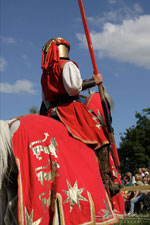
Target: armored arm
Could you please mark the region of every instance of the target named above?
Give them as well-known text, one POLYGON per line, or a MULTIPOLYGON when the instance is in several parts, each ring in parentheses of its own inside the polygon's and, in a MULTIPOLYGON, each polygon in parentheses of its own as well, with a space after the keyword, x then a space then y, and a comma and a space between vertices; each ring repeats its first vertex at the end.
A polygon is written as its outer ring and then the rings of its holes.
POLYGON ((82 85, 82 90, 85 90, 92 87, 96 86, 96 83, 94 79, 93 78, 91 79, 87 79, 83 80, 82 85))

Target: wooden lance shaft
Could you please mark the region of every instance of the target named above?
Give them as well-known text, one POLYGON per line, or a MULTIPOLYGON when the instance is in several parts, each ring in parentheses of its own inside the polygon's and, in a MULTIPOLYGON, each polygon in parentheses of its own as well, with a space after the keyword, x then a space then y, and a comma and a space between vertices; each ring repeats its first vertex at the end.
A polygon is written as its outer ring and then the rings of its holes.
MULTIPOLYGON (((117 167, 120 166, 120 162, 119 159, 116 145, 114 137, 112 128, 109 114, 107 108, 104 95, 102 83, 98 85, 99 92, 101 99, 103 109, 105 117, 107 129, 109 134, 109 139, 113 153, 114 160, 117 167)), ((90 54, 93 67, 94 73, 96 76, 99 73, 98 70, 96 62, 96 60, 94 52, 92 43, 88 26, 87 22, 84 8, 82 0, 78 0, 80 10, 83 23, 84 28, 87 41, 90 54)))

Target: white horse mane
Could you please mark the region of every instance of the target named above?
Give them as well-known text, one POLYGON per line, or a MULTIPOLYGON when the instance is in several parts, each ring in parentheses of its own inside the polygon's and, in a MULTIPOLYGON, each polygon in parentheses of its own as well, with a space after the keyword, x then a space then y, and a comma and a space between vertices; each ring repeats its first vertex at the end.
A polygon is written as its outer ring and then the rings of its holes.
POLYGON ((3 178, 7 171, 8 167, 8 156, 12 154, 12 149, 10 136, 9 127, 9 121, 6 121, 0 120, 0 190, 1 188, 3 178))

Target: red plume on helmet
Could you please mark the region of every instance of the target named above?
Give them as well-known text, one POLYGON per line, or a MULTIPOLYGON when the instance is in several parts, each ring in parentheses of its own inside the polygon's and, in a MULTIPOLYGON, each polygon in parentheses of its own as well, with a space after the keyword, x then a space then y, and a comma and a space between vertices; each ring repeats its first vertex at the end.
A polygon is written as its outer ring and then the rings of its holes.
POLYGON ((45 70, 50 66, 54 64, 55 62, 59 62, 60 58, 60 57, 69 58, 68 55, 70 49, 70 45, 68 41, 67 41, 62 38, 53 38, 55 39, 51 39, 43 46, 42 53, 42 66, 41 66, 43 70, 45 70))

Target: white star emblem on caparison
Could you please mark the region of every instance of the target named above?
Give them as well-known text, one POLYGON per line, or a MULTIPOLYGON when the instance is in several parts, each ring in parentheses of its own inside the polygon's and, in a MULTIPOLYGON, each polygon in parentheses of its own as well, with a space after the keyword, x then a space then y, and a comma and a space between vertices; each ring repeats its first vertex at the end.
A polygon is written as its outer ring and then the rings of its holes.
POLYGON ((73 188, 68 181, 67 179, 68 191, 65 191, 64 189, 65 194, 68 196, 64 202, 65 203, 70 202, 70 213, 76 203, 80 210, 80 200, 85 201, 89 201, 86 198, 81 195, 85 188, 82 188, 78 189, 78 186, 77 181, 75 182, 73 188))

